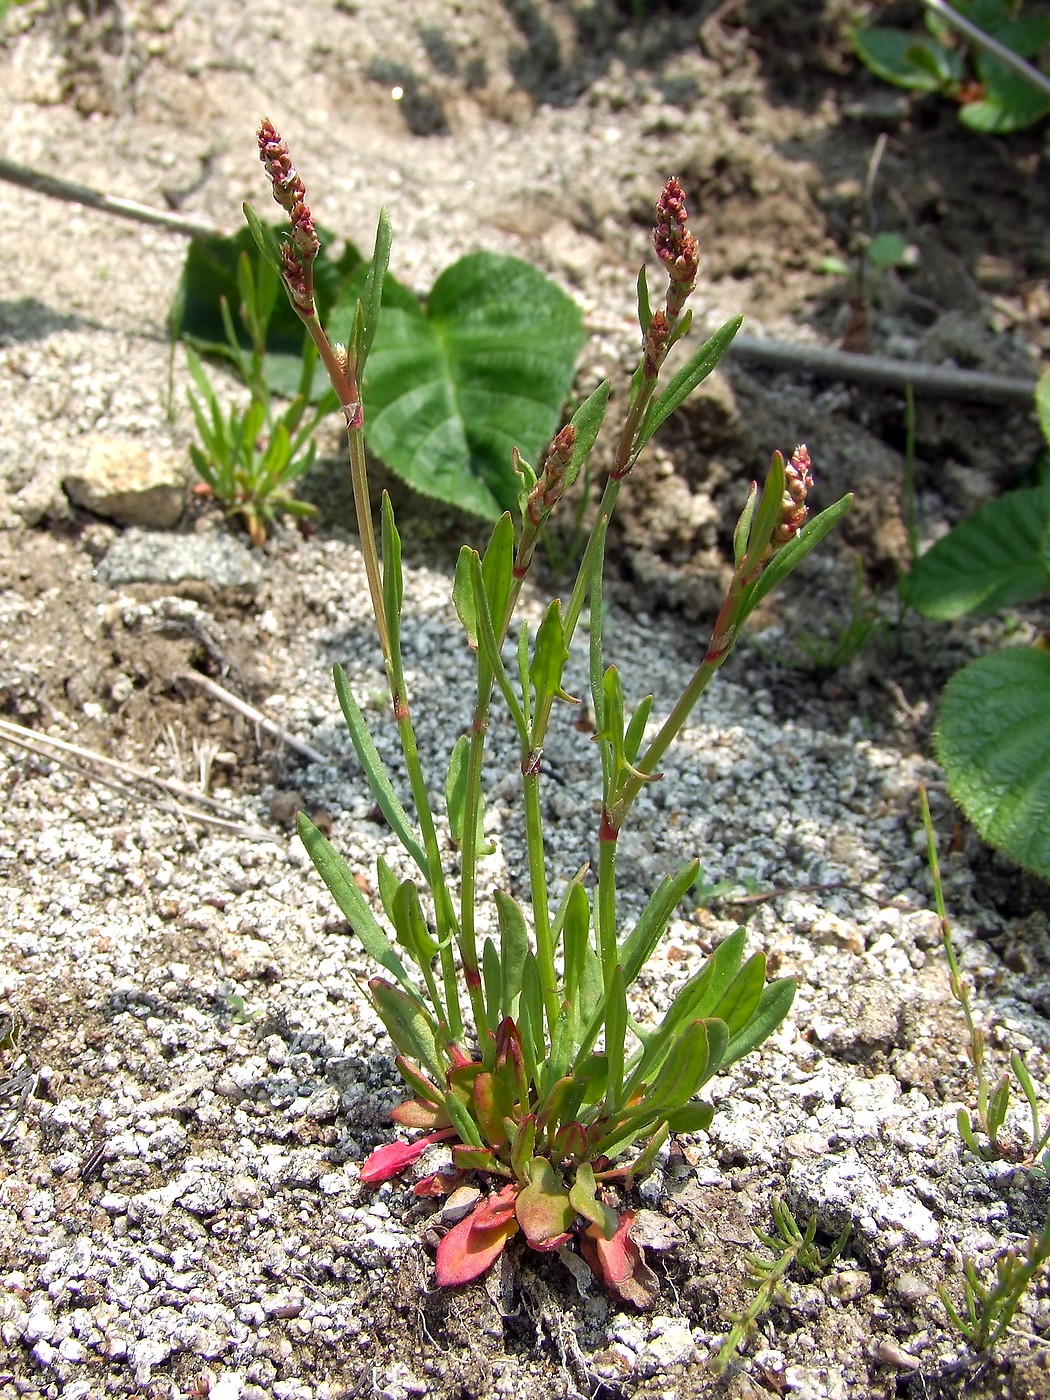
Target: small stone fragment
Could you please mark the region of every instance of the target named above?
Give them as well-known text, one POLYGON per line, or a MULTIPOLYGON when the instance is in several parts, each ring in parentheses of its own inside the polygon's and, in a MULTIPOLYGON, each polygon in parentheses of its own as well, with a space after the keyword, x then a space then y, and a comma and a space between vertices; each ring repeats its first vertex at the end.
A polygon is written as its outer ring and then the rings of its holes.
POLYGON ((80 470, 69 474, 63 480, 64 489, 74 504, 123 526, 138 525, 163 529, 176 526, 183 512, 189 476, 188 464, 183 454, 149 447, 140 441, 97 435, 89 440, 87 458, 80 470))

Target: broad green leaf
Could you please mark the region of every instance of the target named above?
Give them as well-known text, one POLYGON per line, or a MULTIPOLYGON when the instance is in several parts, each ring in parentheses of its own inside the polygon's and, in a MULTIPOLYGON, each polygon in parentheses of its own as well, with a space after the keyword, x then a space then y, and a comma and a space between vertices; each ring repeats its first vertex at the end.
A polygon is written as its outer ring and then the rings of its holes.
POLYGON ((707 1130, 714 1116, 714 1110, 711 1105, 694 1101, 671 1112, 667 1120, 671 1132, 675 1134, 687 1134, 707 1130))
POLYGON ((657 396, 648 408, 636 441, 636 452, 648 441, 666 419, 716 367, 738 331, 743 319, 738 316, 733 318, 712 335, 690 358, 684 366, 672 377, 664 391, 657 396))
POLYGON ((606 1238, 611 1238, 619 1221, 614 1210, 598 1199, 596 1182, 593 1168, 590 1163, 584 1162, 577 1167, 575 1178, 569 1192, 569 1200, 576 1213, 599 1227, 606 1238))
POLYGON ((555 430, 583 338, 581 315, 574 302, 538 271, 515 259, 482 252, 463 258, 440 274, 424 306, 406 293, 392 297, 388 278, 381 318, 362 383, 369 446, 400 477, 421 492, 491 519, 516 505, 518 484, 510 463, 514 446, 530 461, 541 452, 555 430))
POLYGON ((953 54, 935 40, 916 36, 913 32, 887 27, 875 27, 867 29, 853 29, 850 36, 857 54, 868 68, 879 77, 895 85, 907 88, 935 92, 961 77, 961 65, 953 54))
POLYGON ((946 772, 950 792, 985 840, 1045 879, 1050 877, 1050 655, 1035 647, 1015 647, 991 653, 964 667, 949 681, 942 699, 936 740, 938 756, 946 772))
POLYGON ((356 883, 348 865, 331 844, 302 811, 297 816, 298 833, 314 865, 364 949, 374 961, 391 972, 406 989, 413 990, 405 968, 356 883))
POLYGON ((528 1241, 534 1246, 539 1246, 565 1233, 571 1225, 576 1214, 567 1189, 559 1174, 547 1159, 535 1156, 529 1165, 529 1183, 518 1194, 515 1207, 515 1215, 528 1241))
POLYGON ((370 787, 384 817, 425 877, 429 868, 425 852, 414 832, 410 821, 389 779, 364 718, 353 695, 343 668, 337 665, 334 669, 335 688, 353 746, 370 787))
POLYGON ((1050 586, 1050 487, 1036 487, 1010 492, 978 508, 921 556, 901 586, 906 601, 924 615, 948 621, 969 614, 986 614, 1037 596, 1050 586))

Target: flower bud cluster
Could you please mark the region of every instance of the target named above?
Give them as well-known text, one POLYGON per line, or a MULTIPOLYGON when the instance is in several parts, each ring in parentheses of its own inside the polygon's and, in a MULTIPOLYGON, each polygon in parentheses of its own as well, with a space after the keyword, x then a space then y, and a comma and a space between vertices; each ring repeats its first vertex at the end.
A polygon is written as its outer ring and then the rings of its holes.
POLYGON ((688 214, 683 190, 677 178, 671 176, 666 183, 657 206, 657 220, 653 233, 654 247, 668 274, 669 282, 666 304, 666 313, 669 321, 674 322, 680 314, 688 297, 694 289, 699 268, 699 254, 696 240, 687 227, 688 214))
POLYGON ((771 542, 775 550, 788 543, 799 531, 807 518, 808 510, 806 503, 808 493, 813 485, 810 457, 806 445, 800 444, 796 448, 785 468, 785 488, 782 500, 780 519, 773 533, 771 542))
POLYGON ((643 343, 645 374, 647 379, 656 379, 667 352, 667 345, 670 328, 666 314, 658 309, 652 315, 643 343))

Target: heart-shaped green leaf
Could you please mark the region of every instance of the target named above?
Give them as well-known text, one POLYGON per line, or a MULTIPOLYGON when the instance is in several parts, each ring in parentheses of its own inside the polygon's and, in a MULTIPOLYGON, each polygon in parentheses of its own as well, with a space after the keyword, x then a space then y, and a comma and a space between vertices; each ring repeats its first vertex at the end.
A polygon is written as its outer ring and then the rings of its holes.
POLYGON ((424 305, 389 277, 384 291, 383 311, 362 385, 369 445, 398 476, 423 493, 491 519, 516 505, 518 484, 511 467, 511 450, 516 446, 530 461, 543 450, 553 433, 572 380, 576 356, 584 338, 577 305, 539 271, 516 259, 479 251, 458 261, 440 275, 424 305))
POLYGON ((962 668, 947 685, 942 699, 936 749, 946 772, 951 793, 985 840, 1043 878, 1050 878, 1050 655, 1036 648, 1018 647, 991 653, 962 668))
POLYGON ((1050 587, 1050 489, 1044 486, 1012 491, 983 505, 924 553, 901 585, 906 601, 926 616, 948 621, 968 614, 986 614, 1031 598, 1050 587))

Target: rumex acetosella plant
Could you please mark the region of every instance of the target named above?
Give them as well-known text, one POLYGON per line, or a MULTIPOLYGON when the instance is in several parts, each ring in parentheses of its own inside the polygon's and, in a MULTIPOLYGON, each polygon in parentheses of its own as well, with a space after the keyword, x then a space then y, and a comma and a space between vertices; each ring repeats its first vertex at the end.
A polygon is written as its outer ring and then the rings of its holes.
POLYGON ((763 488, 753 485, 734 534, 734 569, 712 636, 681 696, 661 724, 651 724, 651 695, 628 713, 617 669, 605 664, 602 637, 602 585, 607 527, 624 482, 656 428, 714 368, 738 329, 739 317, 722 327, 661 387, 667 353, 688 331, 699 257, 679 183, 668 179, 657 206, 654 246, 667 279, 662 307, 651 308, 644 268, 637 279, 641 351, 613 461, 570 598, 551 601, 534 633, 512 623, 538 540, 598 440, 611 388, 602 382, 556 436, 538 473, 515 453, 520 485, 519 518, 501 517, 483 553, 463 547, 451 591, 472 659, 476 694, 468 731, 452 744, 440 824, 418 752, 401 656, 403 588, 400 538, 385 494, 377 542, 369 503, 360 387, 380 310, 391 237, 385 211, 348 346, 333 345, 318 322, 311 283, 317 240, 303 184, 279 135, 264 121, 258 146, 277 201, 290 213, 291 238, 278 247, 247 205, 245 214, 264 254, 272 260, 328 371, 347 422, 350 467, 366 575, 415 817, 393 788, 342 669, 334 680, 352 741, 380 809, 417 869, 417 878, 400 880, 381 857, 377 871, 381 913, 373 912, 341 856, 303 815, 299 835, 349 924, 382 972, 368 983, 370 998, 398 1051, 397 1066, 412 1095, 391 1116, 421 1136, 376 1149, 360 1168, 363 1181, 381 1183, 416 1162, 433 1142, 450 1146, 453 1166, 415 1182, 417 1196, 450 1194, 475 1173, 493 1186, 437 1245, 438 1284, 461 1284, 482 1275, 517 1233, 536 1251, 553 1251, 574 1241, 595 1275, 614 1297, 644 1307, 656 1297, 620 1193, 652 1167, 669 1135, 705 1129, 714 1109, 696 1097, 706 1081, 767 1039, 787 1014, 796 988, 789 978, 766 984, 764 955, 744 956, 745 931, 739 928, 682 987, 658 1025, 640 1024, 628 997, 700 867, 695 860, 663 879, 631 928, 621 926, 616 888, 618 839, 641 787, 659 778, 658 765, 733 646, 749 613, 849 508, 848 497, 804 525, 812 477, 806 448, 773 459, 763 488), (573 702, 561 682, 583 607, 589 607, 590 692, 601 759, 602 799, 598 830, 582 833, 581 864, 552 906, 542 818, 542 751, 554 709, 573 702), (490 711, 497 692, 510 714, 519 744, 528 898, 522 903, 500 889, 493 894, 498 935, 479 938, 479 871, 484 813, 483 764, 490 711), (459 880, 453 885, 442 862, 442 826, 458 853, 459 880), (586 856, 589 840, 598 848, 593 876, 586 856))

